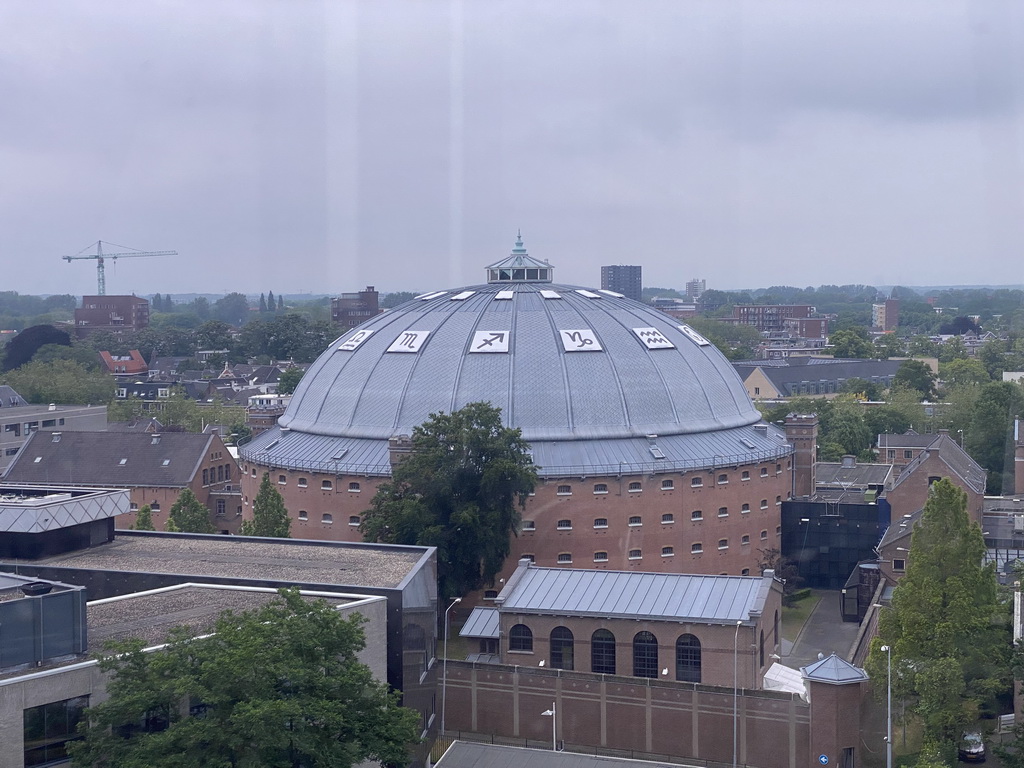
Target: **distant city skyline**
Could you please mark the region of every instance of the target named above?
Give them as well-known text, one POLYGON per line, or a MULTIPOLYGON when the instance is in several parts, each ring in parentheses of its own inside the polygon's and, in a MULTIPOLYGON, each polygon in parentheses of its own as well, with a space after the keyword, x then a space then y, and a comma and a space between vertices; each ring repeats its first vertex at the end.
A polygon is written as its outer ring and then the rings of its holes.
POLYGON ((0 50, 4 50, 4 119, 0 127, 0 228, 4 232, 3 289, 29 293, 93 294, 96 281, 92 263, 60 261, 100 239, 142 250, 177 250, 180 256, 122 260, 107 269, 107 293, 277 290, 334 294, 376 284, 381 290, 429 290, 483 282, 485 265, 508 256, 519 228, 531 256, 552 262, 557 282, 597 286, 603 264, 642 264, 645 284, 681 288, 696 274, 715 288, 740 285, 1020 284, 1024 279, 1024 46, 1024 6, 1010 0, 941 0, 739 3, 573 0, 567 2, 346 0, 332 2, 227 0, 216 5, 67 0, 59 6, 12 0, 0 6, 0 50))

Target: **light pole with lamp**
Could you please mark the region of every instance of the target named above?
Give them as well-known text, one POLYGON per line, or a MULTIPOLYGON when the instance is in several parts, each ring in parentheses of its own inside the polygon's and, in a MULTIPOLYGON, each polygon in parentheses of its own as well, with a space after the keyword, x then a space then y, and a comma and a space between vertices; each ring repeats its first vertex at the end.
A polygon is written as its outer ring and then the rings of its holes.
POLYGON ((742 625, 742 620, 736 621, 736 627, 734 635, 734 680, 733 715, 733 768, 737 768, 738 748, 738 635, 739 629, 742 625))
POLYGON ((887 768, 892 768, 893 764, 892 729, 892 700, 891 677, 891 646, 887 645, 881 645, 880 650, 887 653, 887 717, 886 756, 886 764, 887 768))
POLYGON ((552 702, 551 708, 541 713, 544 716, 550 716, 552 719, 552 751, 557 751, 556 717, 555 702, 552 702))
POLYGON ((445 612, 444 641, 444 655, 442 671, 442 702, 440 731, 442 738, 445 734, 446 693, 447 649, 449 634, 449 613, 454 606, 462 601, 462 597, 455 597, 445 612))

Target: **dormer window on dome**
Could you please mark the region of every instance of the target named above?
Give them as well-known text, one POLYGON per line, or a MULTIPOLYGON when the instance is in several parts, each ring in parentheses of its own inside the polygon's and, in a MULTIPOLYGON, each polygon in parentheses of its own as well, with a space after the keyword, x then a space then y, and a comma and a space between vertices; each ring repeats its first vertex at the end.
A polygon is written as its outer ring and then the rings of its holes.
POLYGON ((504 283, 533 282, 550 283, 553 279, 553 268, 546 262, 535 259, 529 256, 523 244, 521 233, 518 233, 516 243, 509 257, 487 267, 488 283, 504 283))

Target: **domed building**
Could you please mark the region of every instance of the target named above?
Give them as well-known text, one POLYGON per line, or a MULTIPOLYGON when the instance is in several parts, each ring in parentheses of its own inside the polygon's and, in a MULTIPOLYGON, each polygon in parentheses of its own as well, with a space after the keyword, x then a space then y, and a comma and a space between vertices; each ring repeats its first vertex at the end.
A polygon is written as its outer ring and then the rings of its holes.
POLYGON ((507 568, 510 573, 521 556, 543 565, 689 573, 757 574, 758 549, 780 546, 780 505, 792 490, 792 449, 779 429, 762 422, 730 363, 706 338, 665 314, 611 291, 555 284, 552 265, 528 256, 520 237, 510 257, 488 267, 486 284, 424 294, 347 332, 317 359, 303 378, 278 426, 256 437, 241 450, 243 500, 246 518, 264 471, 276 482, 292 518, 292 536, 311 539, 360 540, 358 525, 378 485, 409 446, 408 436, 433 413, 453 411, 471 402, 485 401, 500 408, 505 424, 522 429, 542 481, 527 504, 507 568))

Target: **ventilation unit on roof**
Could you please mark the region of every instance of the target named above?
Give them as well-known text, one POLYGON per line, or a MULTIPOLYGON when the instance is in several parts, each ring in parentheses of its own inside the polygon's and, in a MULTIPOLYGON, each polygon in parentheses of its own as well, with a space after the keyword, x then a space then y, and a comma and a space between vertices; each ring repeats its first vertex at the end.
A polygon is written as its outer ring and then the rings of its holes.
POLYGON ((746 438, 740 438, 741 443, 747 448, 751 450, 755 450, 756 446, 752 441, 746 438))
POLYGON ((275 439, 265 446, 263 450, 268 451, 273 448, 279 443, 279 439, 275 439))
POLYGON ((768 424, 754 424, 754 430, 760 434, 767 435, 768 429, 768 424))

